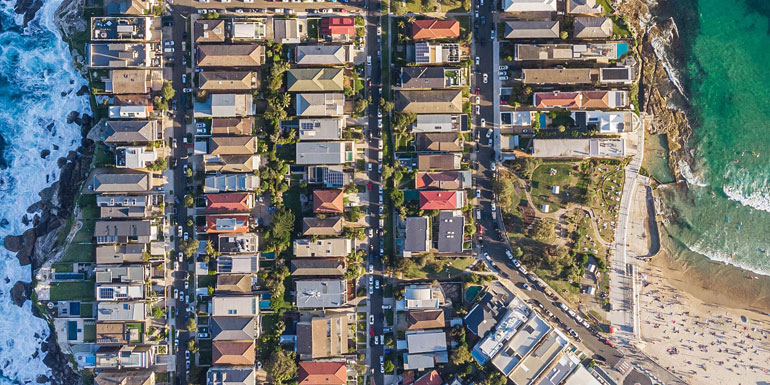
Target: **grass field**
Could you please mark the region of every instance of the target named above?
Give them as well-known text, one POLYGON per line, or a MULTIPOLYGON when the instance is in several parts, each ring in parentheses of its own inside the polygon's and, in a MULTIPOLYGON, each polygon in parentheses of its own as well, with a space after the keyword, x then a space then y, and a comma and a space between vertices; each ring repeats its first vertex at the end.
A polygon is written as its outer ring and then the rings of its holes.
POLYGON ((405 271, 403 277, 406 279, 447 279, 451 277, 458 277, 468 267, 475 262, 475 258, 452 258, 440 272, 435 272, 426 267, 421 269, 415 268, 405 271))
POLYGON ((541 210, 543 204, 547 204, 551 207, 548 212, 553 212, 564 207, 571 202, 580 202, 585 195, 588 181, 581 172, 576 169, 576 164, 570 163, 544 163, 537 168, 533 173, 531 182, 532 188, 530 193, 534 204, 537 210, 541 210), (554 186, 559 186, 560 191, 558 195, 553 194, 552 190, 554 186))
POLYGON ((50 300, 53 301, 71 300, 88 301, 95 301, 94 287, 95 285, 93 281, 75 281, 73 282, 55 282, 51 284, 50 293, 50 300))
MULTIPOLYGON (((93 262, 93 254, 95 247, 92 239, 93 235, 95 222, 99 217, 99 211, 95 201, 95 195, 81 195, 78 200, 78 204, 80 208, 83 226, 75 235, 66 250, 60 261, 57 265, 62 265, 74 262, 93 262)), ((71 264, 69 269, 71 272, 71 264)))

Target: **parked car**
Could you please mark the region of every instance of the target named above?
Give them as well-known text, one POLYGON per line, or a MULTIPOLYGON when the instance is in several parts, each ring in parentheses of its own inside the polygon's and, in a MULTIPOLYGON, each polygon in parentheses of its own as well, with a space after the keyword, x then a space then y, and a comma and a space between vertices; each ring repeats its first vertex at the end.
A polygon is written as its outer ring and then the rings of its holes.
POLYGON ((488 83, 488 75, 489 74, 485 73, 483 75, 483 83, 486 84, 488 83))

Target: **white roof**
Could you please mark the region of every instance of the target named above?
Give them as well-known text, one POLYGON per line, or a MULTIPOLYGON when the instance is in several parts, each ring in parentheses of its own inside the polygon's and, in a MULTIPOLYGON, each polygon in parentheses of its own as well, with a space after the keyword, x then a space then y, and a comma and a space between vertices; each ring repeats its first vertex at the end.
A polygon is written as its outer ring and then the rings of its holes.
POLYGON ((557 12, 557 4, 556 0, 504 0, 503 8, 505 12, 557 12))
POLYGON ((445 333, 442 331, 419 331, 417 332, 410 332, 406 333, 407 346, 410 354, 423 353, 438 352, 447 350, 446 337, 445 333))
POLYGON ((406 288, 404 295, 407 309, 414 309, 437 308, 439 307, 439 301, 437 298, 433 298, 431 286, 411 286, 406 288))
POLYGON ((564 383, 564 385, 602 385, 584 366, 578 365, 577 369, 568 377, 564 383))

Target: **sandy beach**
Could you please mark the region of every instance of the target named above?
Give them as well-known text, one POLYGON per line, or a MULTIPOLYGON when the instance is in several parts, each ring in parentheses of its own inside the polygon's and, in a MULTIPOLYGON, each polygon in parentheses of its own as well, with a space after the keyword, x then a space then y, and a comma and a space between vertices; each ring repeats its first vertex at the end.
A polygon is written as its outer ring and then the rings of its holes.
MULTIPOLYGON (((643 350, 664 366, 692 384, 753 384, 770 378, 770 317, 757 310, 757 301, 742 301, 742 296, 734 296, 730 307, 725 301, 731 298, 730 293, 733 288, 723 286, 721 291, 717 291, 713 281, 706 285, 700 280, 703 272, 695 273, 696 268, 691 266, 684 268, 680 261, 673 260, 664 253, 654 259, 652 263, 644 264, 640 272, 643 283, 640 293, 640 320, 643 350), (741 310, 742 305, 751 310, 741 310), (690 293, 699 293, 697 297, 690 293)), ((722 275, 735 275, 740 269, 721 265, 722 275)), ((758 287, 764 286, 757 280, 745 279, 737 286, 750 285, 758 287)), ((738 289, 743 292, 746 288, 738 289)))

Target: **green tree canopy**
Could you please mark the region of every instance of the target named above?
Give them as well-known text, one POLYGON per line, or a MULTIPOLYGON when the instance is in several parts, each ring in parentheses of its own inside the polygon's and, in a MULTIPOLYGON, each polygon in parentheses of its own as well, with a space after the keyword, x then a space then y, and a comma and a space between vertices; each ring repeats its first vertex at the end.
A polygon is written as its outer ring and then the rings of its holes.
POLYGON ((161 94, 166 101, 171 100, 175 95, 175 91, 170 82, 166 81, 163 85, 161 90, 161 94))
POLYGON ((265 364, 265 369, 276 382, 278 385, 282 384, 286 381, 296 378, 297 374, 297 365, 294 357, 294 353, 281 349, 276 349, 270 356, 270 357, 265 364))

